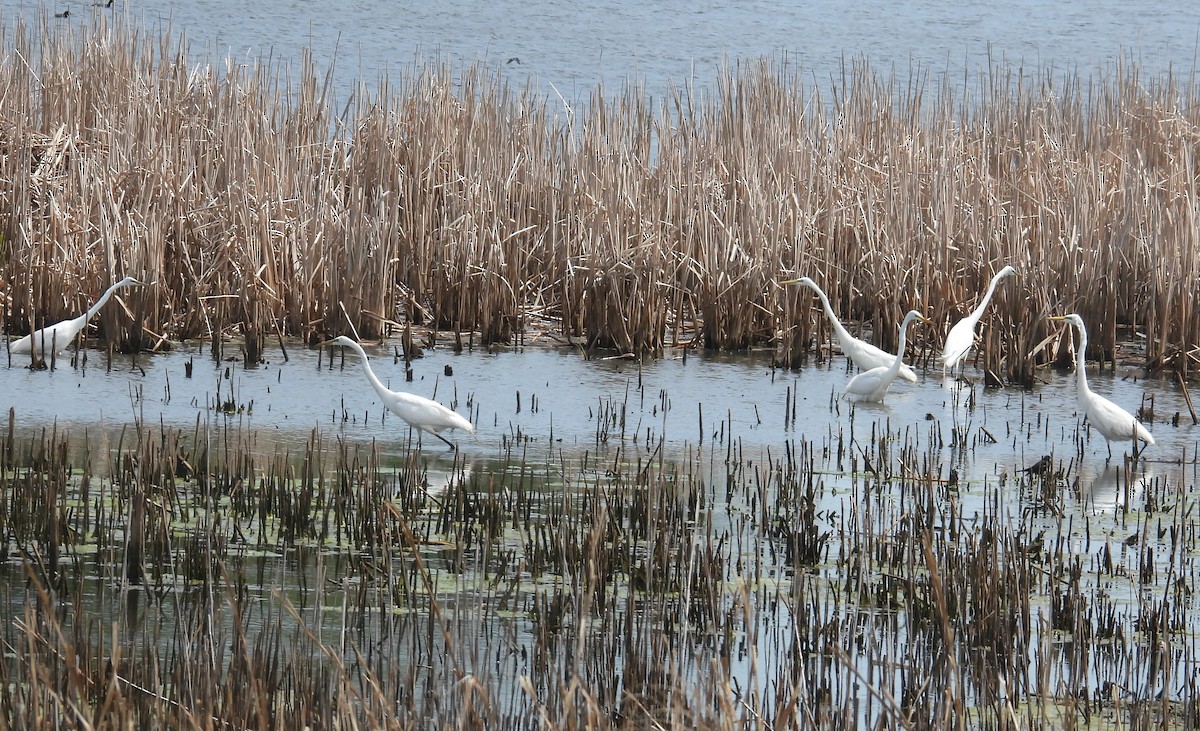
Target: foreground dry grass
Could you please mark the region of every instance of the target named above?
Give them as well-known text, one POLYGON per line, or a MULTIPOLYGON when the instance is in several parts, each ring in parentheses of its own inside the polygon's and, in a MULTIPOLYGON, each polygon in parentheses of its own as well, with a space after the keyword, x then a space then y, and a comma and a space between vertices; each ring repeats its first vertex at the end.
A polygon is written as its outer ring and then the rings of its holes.
POLYGON ((534 319, 555 322, 562 336, 637 354, 691 344, 732 349, 776 342, 786 363, 796 363, 824 327, 807 294, 773 285, 783 273, 809 274, 826 288, 843 317, 871 323, 883 345, 894 346, 896 322, 909 307, 921 308, 936 321, 916 348, 926 354, 973 303, 993 271, 1012 262, 1023 275, 1004 287, 985 321, 982 364, 1011 380, 1028 381, 1033 363, 1061 355, 1063 338, 1048 340, 1044 315, 1078 310, 1092 327, 1093 359, 1114 360, 1117 342, 1145 338, 1144 365, 1191 375, 1197 365, 1197 145, 1200 117, 1191 86, 1124 68, 1096 80, 1057 76, 1035 84, 997 68, 976 91, 899 85, 864 66, 850 67, 838 88, 817 90, 788 68, 762 63, 733 68, 714 96, 696 99, 680 89, 657 100, 634 88, 566 111, 529 90, 512 89, 485 69, 420 68, 359 95, 342 116, 318 70, 304 66, 295 83, 263 68, 190 68, 182 50, 131 29, 100 26, 79 38, 21 31, 0 60, 0 276, 6 333, 80 312, 108 283, 129 272, 157 283, 102 314, 103 337, 123 348, 158 348, 169 339, 245 335, 250 358, 277 332, 315 338, 355 329, 363 338, 383 334, 394 321, 427 325, 486 342, 518 340, 534 319))

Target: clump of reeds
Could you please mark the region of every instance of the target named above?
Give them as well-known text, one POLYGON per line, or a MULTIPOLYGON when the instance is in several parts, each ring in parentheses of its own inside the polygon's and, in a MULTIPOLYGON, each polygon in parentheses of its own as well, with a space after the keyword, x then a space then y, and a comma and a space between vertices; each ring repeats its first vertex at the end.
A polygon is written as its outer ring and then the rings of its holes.
POLYGON ((190 67, 184 48, 107 20, 74 36, 17 26, 0 64, 5 106, 0 111, 0 171, 7 208, 0 212, 0 281, 5 283, 4 329, 14 334, 79 312, 108 282, 132 272, 156 286, 104 314, 103 336, 125 347, 162 347, 168 338, 245 336, 245 358, 256 361, 270 335, 383 334, 398 321, 504 343, 547 321, 573 341, 639 354, 677 345, 735 349, 776 342, 790 365, 806 355, 814 321, 807 292, 781 290, 773 284, 785 274, 809 274, 828 290, 844 320, 870 324, 872 340, 893 348, 899 316, 915 306, 939 324, 917 336, 915 360, 974 304, 992 272, 1011 262, 1023 276, 1005 284, 985 320, 978 362, 998 377, 1029 383, 1049 312, 1078 311, 1090 323, 1096 359, 1114 360, 1123 341, 1145 342, 1142 364, 1192 374, 1200 332, 1196 311, 1197 237, 1189 203, 1195 175, 1186 162, 1200 119, 1190 88, 1172 77, 1143 80, 1134 66, 1112 68, 1090 80, 994 68, 968 87, 905 85, 856 62, 832 88, 818 88, 784 63, 744 63, 723 76, 714 94, 700 97, 679 88, 656 98, 640 87, 601 91, 563 111, 530 87, 515 89, 482 65, 457 72, 436 63, 403 70, 374 89, 359 88, 342 116, 327 77, 305 60, 293 76, 261 66, 190 67))

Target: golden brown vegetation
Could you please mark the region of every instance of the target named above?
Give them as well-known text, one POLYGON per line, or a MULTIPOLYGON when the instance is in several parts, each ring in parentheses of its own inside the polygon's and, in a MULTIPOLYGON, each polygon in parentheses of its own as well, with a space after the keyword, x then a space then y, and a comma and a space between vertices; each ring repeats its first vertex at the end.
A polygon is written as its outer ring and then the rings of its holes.
POLYGON ((1196 149, 1200 119, 1192 88, 1123 67, 1099 78, 1025 76, 998 68, 972 89, 905 85, 855 64, 832 89, 816 89, 785 65, 760 62, 732 68, 714 94, 700 99, 678 88, 658 99, 635 87, 566 110, 532 88, 514 89, 488 69, 428 65, 358 92, 346 115, 338 115, 326 81, 307 63, 295 83, 264 67, 190 67, 183 49, 128 28, 99 25, 78 38, 17 30, 0 63, 0 267, 8 334, 79 312, 106 284, 129 272, 157 284, 102 314, 103 336, 122 347, 158 348, 168 339, 245 335, 250 358, 275 334, 381 334, 396 320, 501 342, 521 337, 533 319, 553 322, 563 336, 636 354, 692 343, 727 350, 777 342, 787 364, 797 363, 823 325, 807 293, 773 285, 783 275, 809 274, 826 289, 844 318, 871 323, 881 345, 894 345, 896 324, 906 309, 919 308, 937 322, 923 337, 932 346, 973 303, 992 272, 1009 262, 1022 272, 1001 291, 983 330, 983 364, 1010 379, 1028 381, 1033 362, 1060 355, 1045 345, 1047 314, 1077 311, 1093 326, 1094 357, 1112 361, 1118 343, 1144 338, 1146 367, 1192 374, 1199 344, 1196 149))

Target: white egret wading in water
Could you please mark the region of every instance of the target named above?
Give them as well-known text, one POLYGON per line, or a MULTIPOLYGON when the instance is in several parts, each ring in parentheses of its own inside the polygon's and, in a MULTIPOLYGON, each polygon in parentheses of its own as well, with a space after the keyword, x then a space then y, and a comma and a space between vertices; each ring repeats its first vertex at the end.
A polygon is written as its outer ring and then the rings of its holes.
POLYGON ((892 364, 886 367, 880 366, 856 375, 845 387, 845 392, 849 395, 857 396, 860 400, 877 402, 882 400, 899 373, 906 344, 906 331, 909 324, 915 320, 929 322, 920 312, 913 310, 907 313, 900 327, 900 334, 898 352, 893 358, 892 364))
POLYGON ((1006 266, 993 277, 983 298, 973 311, 954 325, 947 335, 941 358, 944 374, 948 370, 952 371, 967 355, 974 343, 975 329, 998 284, 1003 278, 1017 274, 1016 270, 1011 266, 1006 266))
POLYGON ((12 354, 27 354, 36 349, 39 357, 44 359, 51 352, 57 353, 63 351, 78 335, 86 326, 89 321, 118 289, 144 284, 133 277, 126 277, 108 288, 93 306, 80 316, 38 330, 11 343, 8 348, 12 354))
POLYGON ((1080 408, 1085 412, 1089 423, 1103 435, 1108 443, 1109 459, 1112 455, 1110 442, 1134 440, 1134 450, 1136 454, 1139 440, 1151 445, 1155 444, 1155 440, 1148 430, 1130 413, 1106 398, 1095 393, 1090 388, 1086 377, 1085 362, 1085 353, 1088 341, 1085 323, 1080 315, 1072 313, 1064 316, 1051 317, 1050 320, 1067 322, 1075 326, 1080 334, 1080 342, 1075 354, 1077 378, 1077 397, 1080 408))
POLYGON ((360 344, 344 336, 339 336, 321 345, 339 345, 351 348, 359 355, 368 380, 387 409, 398 416, 413 427, 437 437, 454 449, 455 445, 440 434, 442 430, 458 428, 474 435, 475 429, 468 420, 454 411, 433 400, 405 392, 393 391, 384 386, 372 370, 367 356, 360 344))
MULTIPOLYGON (((782 285, 799 284, 809 287, 816 293, 833 328, 841 349, 861 370, 866 371, 881 367, 885 369, 895 361, 896 356, 876 346, 859 339, 850 334, 843 326, 833 311, 826 295, 816 283, 808 276, 781 282, 782 285)), ((917 382, 917 377, 912 368, 901 363, 898 376, 909 382, 917 382)))

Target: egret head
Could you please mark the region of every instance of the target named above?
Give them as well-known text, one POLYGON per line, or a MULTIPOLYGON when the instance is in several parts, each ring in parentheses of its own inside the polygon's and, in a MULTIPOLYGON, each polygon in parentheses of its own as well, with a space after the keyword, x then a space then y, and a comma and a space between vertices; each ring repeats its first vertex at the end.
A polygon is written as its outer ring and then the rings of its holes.
POLYGON ((1006 265, 996 274, 996 279, 1001 279, 1008 276, 1017 276, 1018 274, 1017 270, 1011 265, 1006 265))
POLYGON ((1055 321, 1064 321, 1073 325, 1082 331, 1085 330, 1084 322, 1081 316, 1075 313, 1071 313, 1063 316, 1053 316, 1048 319, 1055 321))
POLYGON ((115 284, 115 288, 122 288, 130 286, 145 286, 145 283, 132 276, 127 276, 115 284))
POLYGON ((798 284, 811 287, 816 287, 815 283, 810 277, 801 277, 799 278, 791 279, 780 282, 781 285, 789 285, 798 284))
POLYGON ((337 345, 338 346, 352 347, 358 345, 358 343, 346 336, 339 336, 321 343, 320 347, 337 345))

